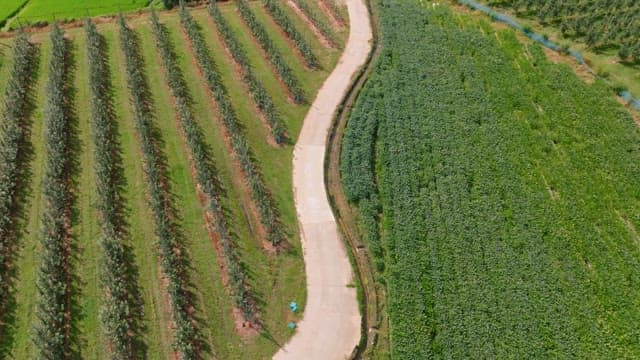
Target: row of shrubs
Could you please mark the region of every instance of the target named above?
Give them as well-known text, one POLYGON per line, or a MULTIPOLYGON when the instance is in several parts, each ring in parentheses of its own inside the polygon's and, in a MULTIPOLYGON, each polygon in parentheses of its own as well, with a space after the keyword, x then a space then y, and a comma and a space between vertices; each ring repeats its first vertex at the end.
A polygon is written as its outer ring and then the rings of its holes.
POLYGON ((188 289, 187 272, 188 265, 181 250, 172 202, 170 198, 170 190, 167 181, 163 155, 157 144, 157 136, 153 123, 153 112, 149 87, 144 71, 144 64, 140 54, 137 37, 133 31, 127 27, 124 18, 120 17, 119 22, 121 45, 126 61, 126 67, 127 79, 134 111, 135 125, 142 148, 144 168, 147 180, 150 205, 153 214, 160 253, 162 271, 168 281, 168 290, 172 313, 172 317, 175 324, 174 335, 174 348, 179 354, 181 359, 195 359, 199 357, 199 343, 198 332, 193 318, 190 312, 193 306, 188 289))
POLYGON ((253 35, 263 49, 282 80, 292 95, 295 102, 299 104, 305 101, 304 94, 299 84, 298 80, 271 39, 264 26, 258 21, 246 0, 238 0, 236 3, 240 14, 246 24, 247 24, 253 35))
POLYGON ((135 295, 136 284, 129 272, 130 268, 127 258, 127 250, 124 243, 126 235, 125 222, 122 216, 123 205, 119 188, 122 181, 122 172, 117 128, 111 93, 110 71, 107 62, 105 41, 89 18, 85 25, 89 76, 92 134, 94 146, 94 167, 96 175, 96 189, 97 199, 95 204, 101 216, 100 220, 101 230, 100 241, 103 253, 100 273, 101 283, 104 289, 104 298, 101 306, 100 317, 105 332, 110 342, 113 358, 122 359, 130 359, 136 356, 136 345, 140 315, 137 310, 135 295))
POLYGON ((68 83, 71 70, 71 50, 60 28, 55 23, 51 32, 52 51, 49 66, 49 77, 46 85, 44 115, 45 170, 42 185, 44 209, 42 219, 40 264, 37 282, 39 296, 36 312, 38 322, 35 326, 33 339, 38 359, 61 359, 70 357, 71 287, 70 253, 71 251, 70 236, 72 197, 70 175, 74 166, 73 153, 70 141, 74 130, 69 110, 72 90, 68 83))
MULTIPOLYGON (((191 156, 196 172, 196 178, 203 192, 207 197, 207 211, 214 215, 214 225, 223 249, 223 255, 230 280, 230 287, 237 307, 242 310, 246 319, 252 322, 256 319, 250 292, 246 285, 246 275, 241 267, 231 239, 220 202, 217 180, 217 175, 201 131, 193 116, 190 106, 190 95, 170 39, 164 26, 159 23, 156 13, 152 12, 152 28, 158 49, 165 68, 169 86, 173 95, 181 125, 191 156)), ((183 6, 181 13, 184 22, 193 23, 183 6)))
POLYGON ((266 230, 268 241, 277 246, 286 239, 279 220, 279 216, 274 202, 263 181, 259 171, 251 155, 249 146, 244 137, 238 123, 236 114, 228 97, 227 91, 218 74, 215 63, 211 57, 209 50, 199 29, 193 21, 187 21, 182 23, 194 50, 199 66, 215 100, 225 127, 230 136, 233 150, 247 179, 251 191, 251 195, 258 208, 260 219, 266 230))
POLYGON ((295 3, 311 22, 319 31, 330 44, 330 45, 335 47, 336 45, 335 37, 333 32, 329 25, 323 20, 321 15, 316 11, 312 8, 306 0, 295 0, 295 3))
POLYGON ((4 311, 8 296, 9 259, 15 243, 15 225, 14 221, 20 184, 23 179, 22 175, 24 155, 20 150, 25 140, 26 133, 28 108, 30 104, 30 95, 31 83, 36 61, 36 47, 30 43, 28 35, 20 31, 15 38, 13 53, 13 65, 6 86, 3 98, 2 111, 0 115, 0 327, 2 322, 4 311))
POLYGON ((306 63, 309 68, 315 69, 319 67, 319 63, 316 57, 313 53, 310 46, 299 31, 296 28, 293 22, 286 13, 280 6, 278 0, 262 0, 266 10, 267 10, 273 19, 294 43, 297 48, 300 52, 306 63))
MULTIPOLYGON (((242 67, 243 81, 247 84, 255 102, 260 110, 265 116, 270 127, 271 135, 278 144, 284 143, 287 138, 285 125, 282 122, 272 99, 262 84, 254 74, 246 53, 243 47, 233 33, 233 31, 222 15, 214 0, 209 7, 209 13, 214 20, 226 46, 231 53, 233 58, 242 67)), ((182 14, 186 14, 186 9, 182 7, 182 14)))
POLYGON ((333 16, 341 25, 344 25, 346 22, 336 1, 337 0, 321 0, 319 1, 323 1, 325 5, 327 5, 333 16))

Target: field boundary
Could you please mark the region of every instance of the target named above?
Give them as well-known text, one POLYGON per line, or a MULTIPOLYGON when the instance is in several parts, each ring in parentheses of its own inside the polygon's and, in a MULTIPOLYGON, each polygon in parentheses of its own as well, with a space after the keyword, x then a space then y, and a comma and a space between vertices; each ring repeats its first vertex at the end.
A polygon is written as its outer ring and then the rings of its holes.
POLYGON ((363 243, 357 224, 357 218, 358 210, 348 204, 341 182, 339 162, 344 131, 353 107, 359 96, 361 89, 365 86, 381 52, 379 16, 373 0, 366 0, 367 6, 370 17, 373 37, 371 43, 372 49, 364 65, 356 75, 349 90, 336 111, 328 134, 324 164, 326 176, 324 180, 330 204, 345 242, 349 249, 350 255, 358 280, 360 306, 362 313, 361 338, 359 343, 351 354, 350 359, 360 359, 373 353, 377 343, 377 333, 382 321, 380 304, 379 299, 387 296, 378 289, 375 278, 375 271, 371 262, 371 257, 367 245, 363 243))

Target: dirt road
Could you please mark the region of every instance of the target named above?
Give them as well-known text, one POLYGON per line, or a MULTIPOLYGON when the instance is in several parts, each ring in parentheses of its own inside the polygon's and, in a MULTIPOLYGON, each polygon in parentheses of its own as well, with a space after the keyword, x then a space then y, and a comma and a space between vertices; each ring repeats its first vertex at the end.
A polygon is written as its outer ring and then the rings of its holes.
POLYGON ((350 21, 350 34, 345 50, 337 66, 321 88, 307 115, 298 141, 294 150, 293 171, 293 182, 297 213, 300 225, 307 283, 307 302, 303 317, 293 338, 273 358, 277 360, 309 360, 320 359, 324 360, 343 359, 349 356, 360 339, 360 317, 355 288, 347 286, 353 282, 353 274, 344 244, 337 230, 337 225, 328 201, 324 181, 324 159, 328 132, 336 109, 347 92, 355 74, 365 63, 371 48, 372 33, 368 10, 363 0, 346 0, 350 21))

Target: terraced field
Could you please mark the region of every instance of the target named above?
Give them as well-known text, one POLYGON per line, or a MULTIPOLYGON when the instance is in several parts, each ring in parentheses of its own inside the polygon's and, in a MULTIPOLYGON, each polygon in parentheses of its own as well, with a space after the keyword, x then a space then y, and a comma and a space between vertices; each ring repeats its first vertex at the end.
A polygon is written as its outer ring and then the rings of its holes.
POLYGON ((269 358, 292 334, 286 323, 298 320, 286 305, 295 299, 304 309, 305 292, 304 271, 291 185, 292 149, 310 102, 339 58, 348 30, 345 24, 331 21, 330 8, 313 6, 315 15, 326 24, 335 43, 328 45, 286 2, 277 3, 315 57, 319 66, 310 69, 294 41, 286 35, 261 2, 224 3, 213 9, 201 8, 139 15, 59 30, 61 34, 44 30, 4 40, 15 49, 4 51, 0 63, 0 81, 5 111, 0 119, 3 135, 0 168, 6 176, 0 177, 0 217, 10 221, 0 223, 0 255, 5 259, 0 280, 0 358, 30 359, 43 354, 101 360, 117 355, 129 358, 269 358), (246 17, 247 11, 261 27, 270 47, 257 37, 246 17), (300 97, 296 97, 291 84, 296 84, 300 97))

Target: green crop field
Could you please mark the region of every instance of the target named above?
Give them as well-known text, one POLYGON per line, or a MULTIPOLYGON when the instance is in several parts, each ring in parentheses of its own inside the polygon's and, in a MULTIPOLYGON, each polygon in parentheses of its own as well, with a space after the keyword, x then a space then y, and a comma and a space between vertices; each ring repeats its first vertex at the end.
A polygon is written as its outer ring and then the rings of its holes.
POLYGON ((23 5, 24 6, 28 0, 5 0, 0 5, 0 24, 4 24, 8 18, 13 16, 17 14, 23 5))
MULTIPOLYGON (((319 68, 310 70, 260 2, 246 3, 273 45, 268 50, 262 48, 232 1, 216 6, 228 28, 227 38, 206 7, 160 12, 155 20, 149 14, 56 30, 49 28, 28 34, 13 34, 2 42, 11 47, 0 54, 0 87, 3 110, 0 120, 0 358, 138 358, 162 359, 175 358, 269 359, 293 333, 286 324, 300 319, 286 307, 293 299, 304 306, 306 291, 303 264, 291 184, 292 151, 309 104, 341 54, 341 47, 326 48, 297 18, 295 24, 319 62, 319 68), (269 116, 277 117, 288 138, 284 143, 275 143, 269 116), (269 108, 260 107, 253 93, 260 86, 273 105, 269 108), (295 80, 284 82, 272 61, 277 57, 295 80), (287 85, 296 82, 307 102, 295 102, 287 85), (235 64, 236 51, 246 51, 246 64, 235 64), (237 41, 233 48, 224 40, 237 41), (250 84, 246 72, 254 74, 250 84)), ((55 13, 73 12, 85 1, 58 2, 31 0, 21 13, 26 18, 48 14, 45 20, 60 19, 55 13)), ((338 44, 344 44, 348 28, 334 29, 338 44)), ((69 16, 80 18, 97 13, 81 11, 69 16)), ((144 7, 148 1, 131 1, 131 7, 144 7)))
POLYGON ((515 33, 459 7, 408 0, 378 0, 381 20, 382 52, 348 120, 341 156, 341 173, 346 195, 360 210, 360 225, 388 291, 390 354, 379 353, 379 358, 408 359, 452 358, 457 359, 550 358, 613 359, 640 358, 640 239, 638 233, 640 226, 640 132, 629 111, 617 102, 610 87, 598 79, 588 84, 578 77, 570 66, 551 63, 542 47, 517 37, 515 33))
POLYGON ((94 2, 82 0, 66 0, 62 1, 50 0, 29 0, 24 8, 18 15, 20 18, 30 22, 42 20, 47 21, 71 19, 81 19, 87 16, 91 16, 103 14, 112 14, 140 9, 149 5, 150 0, 111 0, 94 2))

